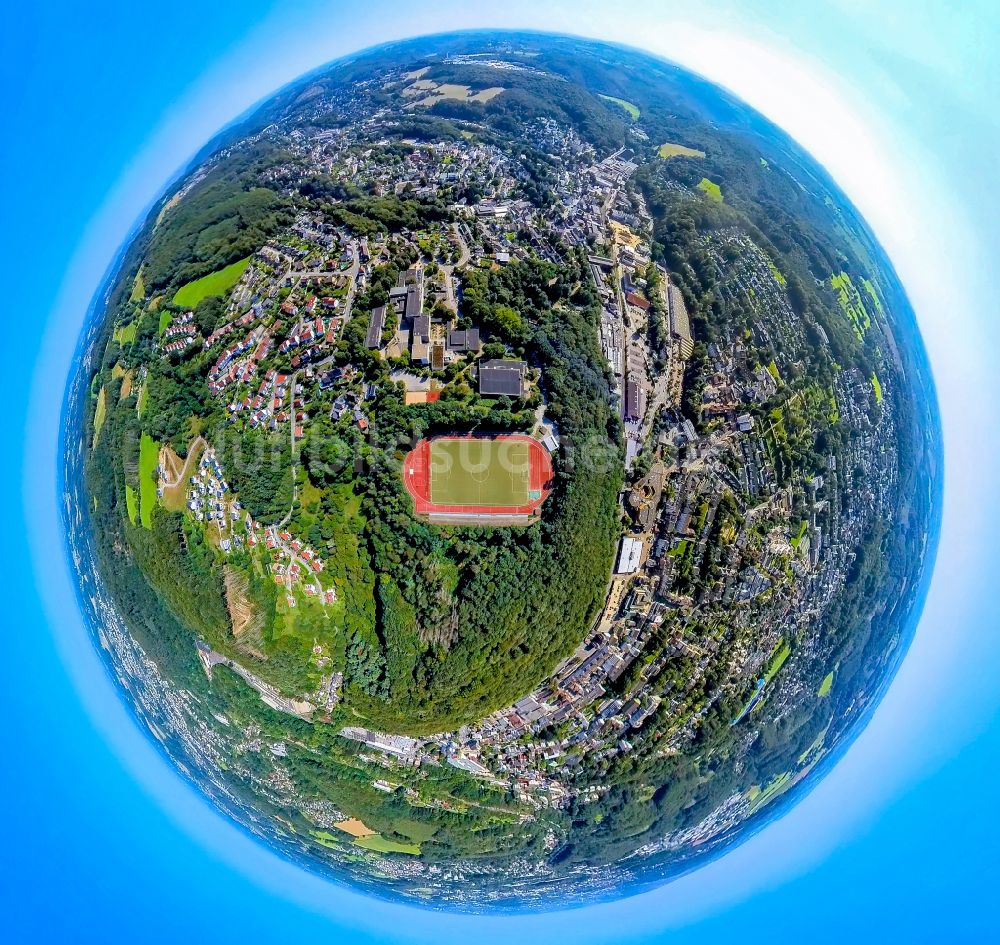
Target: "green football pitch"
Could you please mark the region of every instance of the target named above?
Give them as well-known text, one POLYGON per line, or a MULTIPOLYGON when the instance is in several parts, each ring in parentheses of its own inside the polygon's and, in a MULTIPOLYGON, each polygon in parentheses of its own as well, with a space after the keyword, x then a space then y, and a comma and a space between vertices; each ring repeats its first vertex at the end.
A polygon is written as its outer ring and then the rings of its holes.
POLYGON ((442 438, 430 442, 430 497, 435 504, 452 506, 518 507, 529 503, 530 444, 523 440, 464 438, 442 438))

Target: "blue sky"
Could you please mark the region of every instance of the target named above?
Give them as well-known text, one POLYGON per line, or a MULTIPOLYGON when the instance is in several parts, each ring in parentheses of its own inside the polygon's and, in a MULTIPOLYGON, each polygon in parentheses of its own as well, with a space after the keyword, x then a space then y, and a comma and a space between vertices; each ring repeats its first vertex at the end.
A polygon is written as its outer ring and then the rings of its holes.
POLYGON ((1000 149, 1000 55, 994 50, 1000 15, 994 3, 821 2, 527 3, 511 0, 496 10, 459 3, 190 3, 52 3, 8 16, 0 43, 3 130, 0 136, 0 257, 6 271, 3 349, 7 355, 4 571, 10 591, 0 684, 5 731, 0 789, 7 812, 0 898, 6 941, 251 940, 324 936, 362 941, 541 940, 684 942, 794 932, 815 941, 980 941, 1000 934, 990 908, 1000 825, 992 813, 1000 745, 1000 603, 994 591, 1000 560, 1000 506, 995 485, 1000 436, 997 297, 993 272, 1000 232, 1000 187, 994 169, 1000 149), (912 296, 938 384, 946 451, 945 511, 937 568, 920 629, 899 676, 868 728, 832 774, 787 816, 733 853, 697 873, 640 898, 570 913, 519 919, 468 919, 387 906, 329 886, 262 851, 218 816, 166 766, 128 716, 82 630, 61 552, 53 494, 58 406, 84 309, 119 241, 170 175, 225 122, 285 81, 333 57, 381 40, 466 26, 539 27, 622 41, 668 56, 729 87, 788 130, 826 166, 872 223, 912 296))

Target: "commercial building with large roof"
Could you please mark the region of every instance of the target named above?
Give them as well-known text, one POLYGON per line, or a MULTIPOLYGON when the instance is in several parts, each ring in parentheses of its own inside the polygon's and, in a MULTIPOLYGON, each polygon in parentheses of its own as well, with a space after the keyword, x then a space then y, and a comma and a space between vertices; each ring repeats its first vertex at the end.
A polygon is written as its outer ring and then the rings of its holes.
POLYGON ((381 337, 385 322, 385 310, 384 306, 380 306, 371 312, 366 338, 366 347, 371 350, 375 350, 381 347, 381 337))
POLYGON ((484 396, 508 396, 517 398, 523 396, 525 376, 527 367, 526 362, 503 359, 493 359, 480 363, 478 370, 479 393, 484 396))

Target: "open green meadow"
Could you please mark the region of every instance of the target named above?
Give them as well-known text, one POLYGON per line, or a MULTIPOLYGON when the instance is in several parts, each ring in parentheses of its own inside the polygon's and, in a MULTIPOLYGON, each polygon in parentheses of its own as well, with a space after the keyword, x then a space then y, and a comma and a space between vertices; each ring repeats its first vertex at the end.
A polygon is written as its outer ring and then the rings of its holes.
POLYGON ((138 512, 138 495, 132 487, 126 483, 125 485, 126 503, 126 509, 129 520, 135 526, 138 512))
POLYGON ((659 146, 658 151, 658 156, 663 159, 668 159, 672 157, 679 157, 702 158, 706 156, 704 151, 687 147, 676 143, 666 142, 659 146))
POLYGON ((127 345, 131 345, 135 340, 138 324, 136 319, 127 325, 115 329, 113 335, 115 341, 123 348, 127 345))
POLYGON ((530 444, 522 440, 465 438, 443 438, 430 442, 430 495, 433 502, 440 505, 517 507, 529 503, 530 444))
POLYGON ((142 270, 141 266, 135 277, 130 295, 130 301, 135 302, 141 301, 145 296, 145 287, 142 270))
POLYGON ((358 838, 354 840, 355 845, 380 853, 401 853, 411 855, 420 855, 420 845, 403 843, 382 837, 379 833, 367 836, 358 838))
POLYGON ((791 654, 791 648, 787 641, 782 640, 772 657, 771 661, 764 678, 766 684, 770 683, 780 670, 791 654))
POLYGON ((873 372, 871 379, 873 389, 876 403, 881 404, 883 397, 883 390, 877 374, 873 372))
POLYGON ((720 186, 707 178, 702 178, 697 187, 710 200, 717 203, 724 203, 724 198, 720 186))
POLYGON ((640 109, 633 103, 623 99, 607 95, 601 94, 598 96, 604 100, 618 106, 628 113, 633 120, 637 120, 640 116, 640 109))
POLYGON ((140 443, 139 468, 139 509, 141 525, 149 530, 152 526, 152 513, 157 501, 157 484, 153 477, 158 464, 159 444, 147 434, 142 433, 140 443))
POLYGON ((107 414, 107 394, 106 387, 102 385, 98 395, 94 418, 94 426, 92 447, 96 448, 101 430, 105 421, 107 414))
POLYGON ((831 671, 822 681, 817 693, 817 694, 821 699, 829 695, 832 689, 834 678, 834 673, 831 671))
POLYGON ((194 309, 205 297, 223 295, 237 283, 249 265, 250 257, 248 257, 184 285, 177 291, 173 299, 173 305, 187 309, 194 309))
POLYGON ((161 337, 169 326, 172 320, 172 313, 168 310, 164 310, 159 314, 158 333, 161 337))

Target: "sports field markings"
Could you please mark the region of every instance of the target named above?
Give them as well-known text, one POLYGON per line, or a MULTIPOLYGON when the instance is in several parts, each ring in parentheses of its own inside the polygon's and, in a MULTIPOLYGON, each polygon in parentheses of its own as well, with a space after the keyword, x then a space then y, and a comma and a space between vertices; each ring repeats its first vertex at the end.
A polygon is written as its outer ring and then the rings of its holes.
POLYGON ((521 440, 466 438, 443 438, 430 443, 430 496, 433 503, 450 506, 518 507, 529 502, 530 461, 529 444, 521 440))

